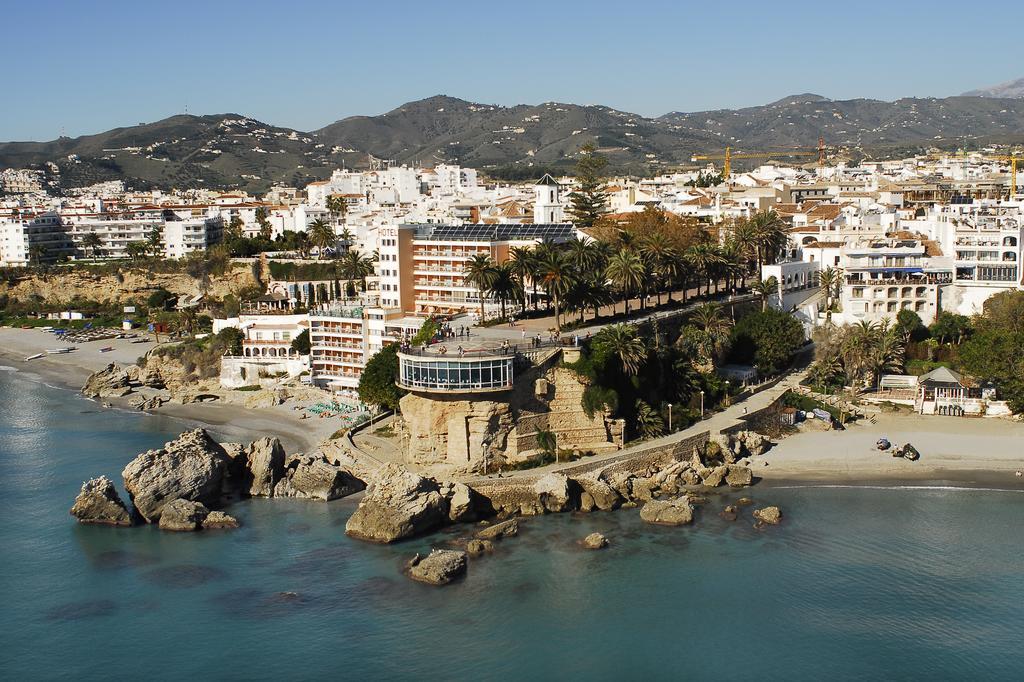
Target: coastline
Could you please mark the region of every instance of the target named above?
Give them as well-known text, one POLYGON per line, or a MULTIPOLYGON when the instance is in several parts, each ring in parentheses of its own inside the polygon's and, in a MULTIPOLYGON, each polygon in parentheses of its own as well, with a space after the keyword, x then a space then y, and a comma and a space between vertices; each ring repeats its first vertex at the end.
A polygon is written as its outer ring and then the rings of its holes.
POLYGON ((1024 477, 1017 477, 1015 472, 1024 470, 1024 423, 998 418, 976 418, 886 414, 875 415, 876 424, 867 422, 849 426, 846 431, 807 431, 779 440, 775 446, 752 462, 753 474, 761 479, 758 485, 767 487, 806 486, 961 487, 966 488, 1024 490, 1024 477), (910 442, 921 452, 921 458, 915 462, 893 457, 891 451, 881 452, 873 446, 880 437, 888 438, 895 446, 910 442))
MULTIPOLYGON (((883 413, 875 416, 876 423, 853 424, 844 431, 807 430, 780 440, 771 450, 750 462, 759 487, 803 486, 940 486, 1024 490, 1024 477, 1017 478, 1015 471, 1024 470, 1024 423, 1000 418, 966 418, 883 413), (886 437, 895 445, 910 442, 921 452, 921 459, 913 463, 876 450, 874 444, 879 437, 886 437)), ((279 437, 288 453, 311 451, 328 438, 338 427, 331 420, 299 419, 300 412, 287 405, 254 409, 231 403, 170 403, 148 414, 179 420, 185 428, 202 426, 224 441, 248 441, 265 436, 279 437)), ((128 364, 157 344, 132 344, 124 339, 82 345, 78 352, 62 355, 49 355, 26 363, 25 357, 57 344, 47 332, 0 327, 0 363, 10 366, 27 379, 78 392, 90 374, 112 362, 128 364), (114 346, 113 352, 99 354, 100 345, 114 346)), ((113 409, 129 409, 124 400, 113 399, 113 409)))
MULTIPOLYGON (((307 452, 316 448, 339 427, 332 420, 299 419, 300 412, 287 405, 265 408, 247 408, 241 405, 224 403, 169 403, 154 411, 140 412, 129 407, 124 399, 110 399, 111 409, 121 409, 142 414, 165 417, 181 422, 183 429, 205 427, 223 441, 249 441, 265 436, 278 437, 288 453, 307 452)), ((134 344, 124 339, 83 344, 73 353, 47 356, 30 361, 24 360, 28 356, 60 345, 50 334, 33 329, 0 328, 0 365, 10 366, 23 378, 60 389, 78 392, 91 374, 113 362, 132 365, 138 357, 158 345, 154 343, 134 344), (101 354, 97 351, 104 346, 113 346, 115 350, 101 354)))

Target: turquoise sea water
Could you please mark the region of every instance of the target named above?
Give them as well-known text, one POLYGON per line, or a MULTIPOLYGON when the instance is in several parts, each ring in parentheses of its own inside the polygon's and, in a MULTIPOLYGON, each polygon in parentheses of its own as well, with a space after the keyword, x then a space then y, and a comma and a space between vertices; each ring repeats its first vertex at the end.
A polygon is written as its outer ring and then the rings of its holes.
POLYGON ((1024 495, 1008 492, 860 489, 752 489, 754 499, 781 505, 787 517, 784 526, 757 533, 747 519, 730 525, 715 514, 727 498, 711 500, 692 528, 659 528, 642 524, 636 511, 528 519, 520 536, 503 543, 494 555, 472 562, 466 580, 441 590, 413 583, 400 575, 401 563, 413 553, 455 538, 457 531, 388 548, 347 540, 342 529, 355 504, 252 500, 231 507, 245 527, 224 533, 168 534, 150 528, 118 529, 78 526, 67 512, 83 479, 103 472, 119 481, 121 468, 135 453, 168 440, 181 426, 159 417, 104 411, 69 392, 43 386, 3 371, 0 380, 0 678, 8 680, 75 678, 215 679, 758 679, 1024 679, 1024 555, 1024 495), (599 553, 579 550, 574 541, 595 530, 610 536, 612 547, 599 553))

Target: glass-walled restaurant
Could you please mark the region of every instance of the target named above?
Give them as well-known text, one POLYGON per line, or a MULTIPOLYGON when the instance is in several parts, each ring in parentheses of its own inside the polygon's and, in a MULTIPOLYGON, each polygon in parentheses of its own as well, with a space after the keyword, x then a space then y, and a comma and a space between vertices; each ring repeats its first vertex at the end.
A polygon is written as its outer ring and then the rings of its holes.
POLYGON ((399 386, 413 390, 450 391, 477 391, 510 389, 513 385, 513 357, 470 359, 436 359, 419 356, 405 356, 399 353, 399 386))

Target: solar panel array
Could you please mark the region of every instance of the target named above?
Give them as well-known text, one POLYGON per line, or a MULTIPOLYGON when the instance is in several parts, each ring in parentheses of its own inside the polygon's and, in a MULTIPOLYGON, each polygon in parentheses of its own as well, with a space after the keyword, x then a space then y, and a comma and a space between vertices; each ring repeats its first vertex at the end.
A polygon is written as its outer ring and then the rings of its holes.
POLYGON ((441 225, 423 226, 422 233, 419 229, 416 239, 429 239, 449 241, 509 241, 538 239, 559 242, 567 241, 575 235, 575 227, 570 223, 553 223, 551 224, 493 224, 441 225))

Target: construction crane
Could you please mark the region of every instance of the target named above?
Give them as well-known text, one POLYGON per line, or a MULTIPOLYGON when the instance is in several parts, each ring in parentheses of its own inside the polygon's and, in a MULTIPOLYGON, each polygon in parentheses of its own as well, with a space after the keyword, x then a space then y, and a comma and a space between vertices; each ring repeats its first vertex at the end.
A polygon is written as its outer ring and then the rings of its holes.
POLYGON ((811 150, 782 150, 770 152, 755 152, 733 153, 730 147, 726 147, 724 154, 704 154, 691 156, 693 161, 708 160, 723 160, 723 178, 728 179, 731 174, 731 163, 733 159, 763 159, 780 157, 805 156, 818 156, 818 167, 824 167, 826 157, 824 139, 819 137, 817 149, 811 150))
POLYGON ((986 155, 982 157, 988 160, 999 161, 1004 163, 1009 162, 1011 173, 1011 178, 1008 197, 1011 201, 1017 199, 1017 166, 1022 157, 1018 156, 1018 152, 1011 152, 1010 154, 1000 155, 986 155))

